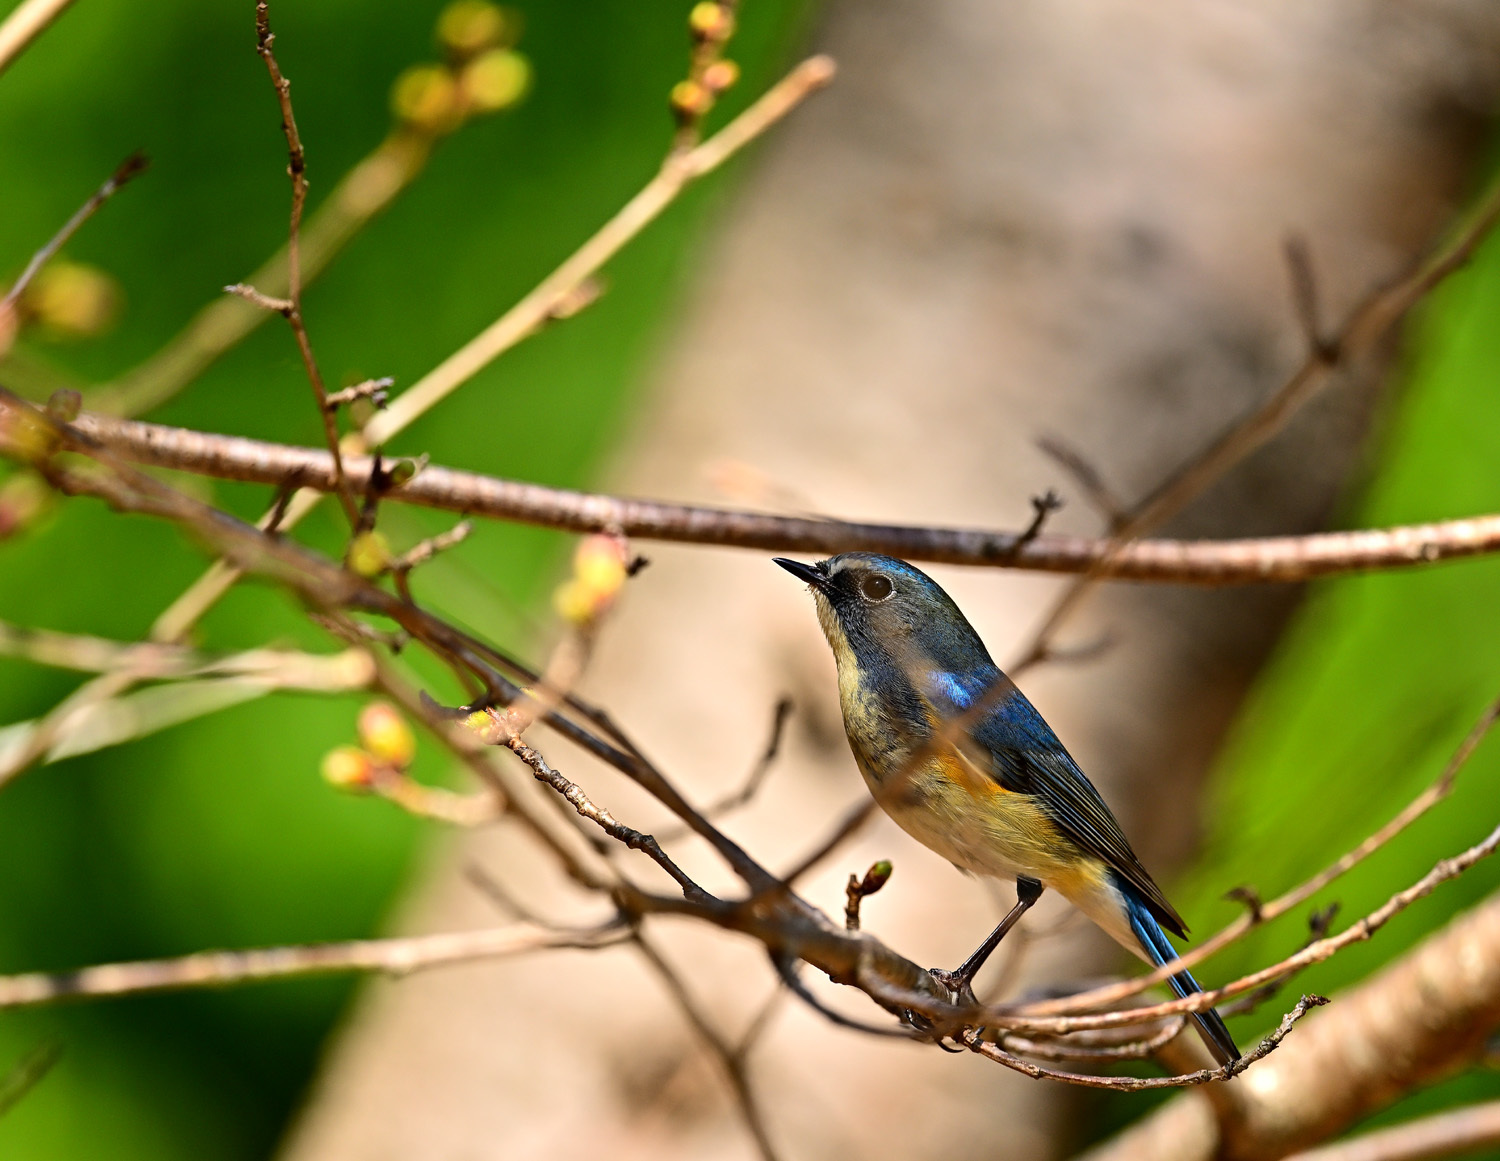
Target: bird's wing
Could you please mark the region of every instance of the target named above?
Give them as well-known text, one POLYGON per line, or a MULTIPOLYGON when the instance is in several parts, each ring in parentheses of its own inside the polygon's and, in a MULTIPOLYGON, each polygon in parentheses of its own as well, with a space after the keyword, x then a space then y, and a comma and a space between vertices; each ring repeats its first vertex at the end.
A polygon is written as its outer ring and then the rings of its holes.
POLYGON ((1098 858, 1136 888, 1161 923, 1179 936, 1186 936, 1187 926, 1136 856, 1113 814, 1045 721, 1019 691, 1015 691, 966 734, 959 747, 967 759, 1009 791, 1034 796, 1055 824, 1087 853, 1098 858))

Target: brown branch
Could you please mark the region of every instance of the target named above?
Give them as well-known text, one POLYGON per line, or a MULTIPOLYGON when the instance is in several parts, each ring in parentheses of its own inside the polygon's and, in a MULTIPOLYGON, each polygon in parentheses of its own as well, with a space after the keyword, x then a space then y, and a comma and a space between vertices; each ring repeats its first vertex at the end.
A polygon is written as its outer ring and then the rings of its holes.
MULTIPOLYGON (((288 170, 292 191, 287 250, 288 293, 282 313, 292 329, 317 405, 333 467, 335 491, 352 528, 359 526, 359 512, 344 472, 335 408, 330 408, 322 376, 313 352, 303 315, 301 257, 301 225, 308 189, 305 152, 296 123, 290 93, 290 82, 282 72, 273 51, 274 35, 270 30, 268 0, 257 0, 256 15, 257 51, 263 60, 277 95, 289 160, 288 170)), ((241 287, 260 298, 265 298, 252 288, 241 287)))
POLYGON ((127 157, 114 172, 68 220, 49 241, 34 254, 23 271, 0 302, 0 316, 12 308, 41 269, 116 192, 149 167, 149 159, 142 153, 136 152, 127 157))
MULTIPOLYGON (((1113 579, 1215 585, 1302 581, 1323 576, 1411 567, 1500 552, 1500 514, 1389 528, 1236 540, 1136 540, 1124 546, 1109 538, 1040 535, 1018 548, 1019 533, 950 527, 881 524, 787 516, 577 492, 429 465, 408 482, 384 493, 383 500, 578 532, 616 532, 633 538, 803 554, 874 551, 914 560, 1064 573, 1084 573, 1113 579)), ((84 413, 75 420, 78 429, 130 461, 218 478, 277 485, 292 477, 311 490, 330 491, 337 485, 328 452, 84 413)), ((352 455, 344 461, 349 481, 358 489, 367 484, 375 462, 370 457, 352 455)))
POLYGON ((524 923, 494 928, 407 937, 199 953, 177 958, 98 965, 71 971, 0 976, 0 1008, 30 1006, 70 999, 116 996, 199 986, 213 986, 307 975, 367 971, 401 974, 434 966, 502 957, 547 948, 599 948, 618 936, 618 924, 612 921, 599 927, 564 933, 524 923))
POLYGON ((654 837, 623 825, 616 820, 609 811, 594 804, 583 790, 552 767, 540 753, 516 737, 511 737, 504 744, 531 768, 537 780, 550 787, 572 805, 579 815, 594 823, 608 835, 628 848, 645 853, 680 886, 686 899, 701 901, 711 897, 666 854, 654 837))
POLYGON ((1422 1161, 1465 1154, 1500 1144, 1500 1101, 1490 1101, 1432 1115, 1292 1155, 1286 1161, 1422 1161))
POLYGON ((1089 1161, 1207 1161, 1211 1158, 1274 1158, 1320 1143, 1405 1093, 1454 1073, 1483 1054, 1487 1038, 1500 1023, 1500 896, 1492 895, 1391 964, 1339 996, 1273 1058, 1259 1066, 1253 1081, 1180 1097, 1088 1154, 1089 1161))
POLYGON ((1278 1027, 1254 1048, 1239 1059, 1213 1069, 1204 1069, 1173 1076, 1148 1078, 1099 1076, 1053 1069, 1021 1059, 996 1044, 983 1040, 973 1030, 965 1033, 959 1038, 972 1051, 1034 1079, 1053 1079, 1084 1087, 1117 1091, 1132 1092, 1191 1087, 1230 1079, 1241 1074, 1279 1048, 1295 1024, 1313 1008, 1329 1003, 1324 997, 1304 995, 1294 1008, 1284 1016, 1278 1027))
POLYGON ((0 26, 0 75, 4 72, 35 38, 42 32, 71 4, 73 0, 23 0, 6 18, 0 26))

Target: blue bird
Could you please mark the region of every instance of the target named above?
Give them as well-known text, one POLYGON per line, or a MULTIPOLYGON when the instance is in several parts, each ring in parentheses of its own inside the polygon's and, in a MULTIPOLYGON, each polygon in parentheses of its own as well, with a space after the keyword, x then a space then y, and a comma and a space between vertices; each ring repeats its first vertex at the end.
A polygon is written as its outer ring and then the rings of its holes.
MULTIPOLYGON (((1166 931, 1185 938, 1187 927, 1135 854, 1110 810, 1037 710, 992 660, 978 634, 946 592, 920 569, 889 556, 852 551, 812 565, 781 558, 775 562, 811 587, 819 621, 834 654, 845 730, 857 764, 876 802, 908 833, 964 871, 1017 881, 1017 905, 957 971, 939 974, 957 994, 967 995, 973 977, 1006 933, 1047 887, 1056 890, 1118 942, 1156 967, 1177 957, 1166 931)), ((1210 1009, 1192 1016, 1209 1051, 1221 1065, 1241 1055, 1218 1013, 1210 1009)), ((1181 998, 1203 990, 1185 970, 1169 980, 1181 998)))

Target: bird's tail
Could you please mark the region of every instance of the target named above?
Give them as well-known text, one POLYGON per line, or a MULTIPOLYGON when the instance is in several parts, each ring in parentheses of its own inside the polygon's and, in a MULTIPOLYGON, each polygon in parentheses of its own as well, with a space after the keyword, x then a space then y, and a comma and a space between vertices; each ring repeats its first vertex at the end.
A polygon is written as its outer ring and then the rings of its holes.
MULTIPOLYGON (((1158 967, 1177 958, 1177 953, 1157 920, 1128 884, 1121 884, 1121 891, 1125 898, 1131 927, 1150 961, 1158 967)), ((1190 1014, 1205 1044, 1220 1066, 1239 1059, 1241 1055, 1222 1019, 1214 1009, 1190 1014)), ((1178 997, 1183 998, 1203 990, 1189 971, 1185 970, 1169 977, 1169 983, 1178 997)))

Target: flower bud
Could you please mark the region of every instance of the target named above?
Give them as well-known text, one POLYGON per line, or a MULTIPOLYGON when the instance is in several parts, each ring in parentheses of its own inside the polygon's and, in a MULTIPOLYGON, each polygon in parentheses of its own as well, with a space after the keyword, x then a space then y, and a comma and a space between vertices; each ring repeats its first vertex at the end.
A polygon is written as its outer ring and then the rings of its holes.
POLYGON ((732 60, 722 59, 713 62, 704 69, 701 80, 703 85, 711 94, 718 95, 732 87, 740 78, 740 66, 732 60))
POLYGON ((689 29, 695 37, 704 40, 721 42, 728 39, 734 28, 734 18, 730 10, 714 0, 702 0, 690 10, 689 21, 689 29))
POLYGON ((71 423, 76 420, 81 410, 82 396, 78 390, 65 388, 54 391, 49 398, 46 409, 50 417, 62 423, 71 423))
POLYGON ((58 434, 51 423, 39 416, 28 407, 15 407, 0 424, 0 454, 14 460, 35 463, 49 458, 57 448, 58 434))
POLYGON ((348 549, 347 564, 350 570, 367 579, 373 579, 386 571, 392 562, 392 558, 387 540, 380 532, 372 530, 360 534, 354 538, 348 549))
POLYGON ((397 118, 414 129, 430 135, 444 134, 456 129, 463 119, 461 95, 453 77, 447 69, 436 65, 418 65, 408 69, 399 76, 392 89, 391 106, 397 118))
POLYGON ((472 110, 486 113, 499 111, 517 103, 530 87, 531 67, 526 57, 510 49, 492 49, 475 58, 463 70, 459 82, 464 96, 472 110))
POLYGON ((689 78, 676 83, 671 91, 669 101, 672 111, 679 122, 690 122, 706 114, 713 104, 713 96, 705 86, 689 78))
POLYGON ((893 872, 893 863, 889 860, 881 860, 871 865, 865 874, 860 884, 859 893, 863 896, 871 895, 881 890, 889 880, 893 872))
POLYGON ((21 471, 11 476, 0 485, 0 540, 17 533, 42 515, 51 504, 53 496, 50 488, 41 478, 29 471, 21 471))
POLYGON ((375 701, 365 706, 359 715, 357 729, 360 742, 369 755, 377 761, 399 768, 408 767, 415 755, 415 737, 402 715, 390 703, 375 701))
POLYGON ((367 791, 372 785, 374 771, 370 756, 357 747, 346 745, 337 747, 326 754, 321 764, 321 775, 329 784, 340 789, 356 792, 367 791))
POLYGON ((107 329, 118 315, 121 297, 118 286, 110 275, 93 267, 64 260, 55 260, 42 269, 23 295, 24 309, 40 323, 61 337, 91 337, 107 329))
POLYGON ((515 38, 507 35, 510 31, 506 12, 496 5, 485 0, 456 0, 444 8, 437 21, 437 37, 445 48, 457 56, 467 58, 515 38))

